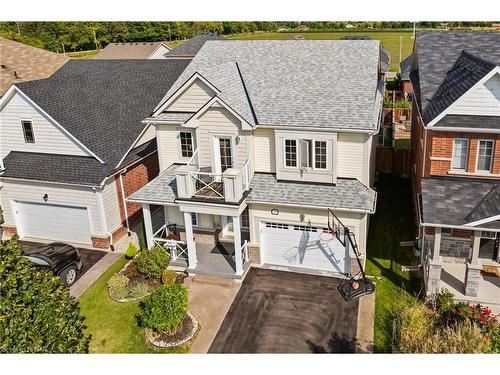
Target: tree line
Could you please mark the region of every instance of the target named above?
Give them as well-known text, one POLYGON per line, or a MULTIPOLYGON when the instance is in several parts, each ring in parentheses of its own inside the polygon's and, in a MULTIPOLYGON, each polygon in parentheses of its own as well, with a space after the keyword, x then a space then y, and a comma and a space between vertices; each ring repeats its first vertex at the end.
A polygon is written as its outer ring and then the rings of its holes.
MULTIPOLYGON (((200 32, 207 31, 225 35, 261 31, 283 31, 287 29, 293 30, 300 25, 306 26, 313 31, 341 30, 350 25, 359 29, 397 29, 414 27, 412 22, 334 22, 327 21, 323 22, 0 22, 0 35, 7 38, 56 52, 62 52, 64 45, 65 51, 78 51, 98 49, 105 47, 109 42, 157 41, 164 40, 168 41, 183 40, 192 37, 200 32)), ((448 22, 446 26, 451 27, 491 26, 492 22, 448 22)), ((436 28, 441 26, 442 22, 419 22, 418 28, 436 28)))

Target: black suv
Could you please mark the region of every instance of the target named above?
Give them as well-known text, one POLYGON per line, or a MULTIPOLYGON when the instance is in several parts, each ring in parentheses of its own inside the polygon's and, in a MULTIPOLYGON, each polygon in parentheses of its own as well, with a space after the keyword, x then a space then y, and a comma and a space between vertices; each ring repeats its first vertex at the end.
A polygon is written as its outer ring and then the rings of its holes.
POLYGON ((68 244, 55 242, 44 245, 25 255, 33 265, 42 270, 46 271, 50 271, 59 276, 64 284, 69 287, 75 282, 78 274, 82 269, 83 263, 77 248, 68 244))

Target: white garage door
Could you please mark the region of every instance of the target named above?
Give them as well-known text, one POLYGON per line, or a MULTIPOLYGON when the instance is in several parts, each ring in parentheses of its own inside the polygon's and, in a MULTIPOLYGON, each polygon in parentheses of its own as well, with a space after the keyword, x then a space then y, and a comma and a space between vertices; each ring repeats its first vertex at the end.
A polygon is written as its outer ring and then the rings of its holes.
POLYGON ((262 222, 261 243, 264 264, 301 268, 319 271, 327 271, 331 272, 344 273, 346 268, 346 261, 349 262, 346 258, 344 246, 336 239, 325 244, 320 239, 320 235, 324 228, 309 227, 309 226, 262 222))
POLYGON ((91 235, 89 217, 87 208, 62 205, 31 203, 33 202, 16 202, 16 212, 20 235, 23 237, 31 237, 52 240, 91 244, 91 235))

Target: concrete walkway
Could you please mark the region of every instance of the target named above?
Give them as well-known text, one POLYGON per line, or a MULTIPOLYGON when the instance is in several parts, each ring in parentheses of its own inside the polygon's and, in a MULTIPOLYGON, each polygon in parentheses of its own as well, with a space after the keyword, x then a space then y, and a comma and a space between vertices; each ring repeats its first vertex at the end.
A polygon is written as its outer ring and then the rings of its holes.
POLYGON ((357 353, 373 353, 374 349, 374 326, 375 304, 375 293, 359 298, 358 317, 357 321, 356 350, 357 353))
POLYGON ((97 280, 106 270, 120 258, 124 254, 116 253, 108 253, 95 264, 79 279, 70 287, 70 295, 76 298, 79 296, 97 280))
POLYGON ((201 327, 195 340, 190 349, 190 353, 198 353, 202 354, 207 353, 233 301, 242 284, 229 279, 210 276, 196 275, 185 280, 185 284, 189 290, 189 309, 199 321, 201 327))

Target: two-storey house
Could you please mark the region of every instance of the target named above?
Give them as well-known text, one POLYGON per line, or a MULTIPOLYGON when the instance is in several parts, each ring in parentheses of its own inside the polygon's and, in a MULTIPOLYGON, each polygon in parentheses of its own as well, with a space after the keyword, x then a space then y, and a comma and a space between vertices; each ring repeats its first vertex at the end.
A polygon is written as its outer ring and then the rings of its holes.
POLYGON ((416 36, 410 76, 415 93, 413 100, 412 141, 415 192, 420 224, 420 236, 427 292, 432 293, 442 288, 450 290, 458 299, 500 304, 499 261, 500 199, 500 32, 419 32, 416 36))
POLYGON ((324 242, 320 236, 328 225, 329 209, 355 234, 361 255, 365 256, 369 217, 376 209, 376 193, 373 189, 375 149, 382 109, 383 83, 380 78, 380 42, 364 40, 326 41, 227 41, 207 41, 180 77, 144 122, 146 129, 153 128, 156 134, 160 171, 159 176, 144 187, 128 197, 128 201, 142 204, 148 246, 163 245, 170 250, 175 263, 193 273, 206 273, 241 278, 251 262, 265 266, 337 275, 351 273, 351 256, 339 241, 324 242))
POLYGON ((141 121, 158 102, 177 79, 188 64, 188 60, 71 60, 49 78, 12 85, 0 101, 0 202, 4 217, 4 235, 9 236, 16 233, 23 239, 56 240, 107 248, 130 230, 142 217, 140 205, 126 204, 124 198, 158 175, 155 132, 145 132, 141 121))

